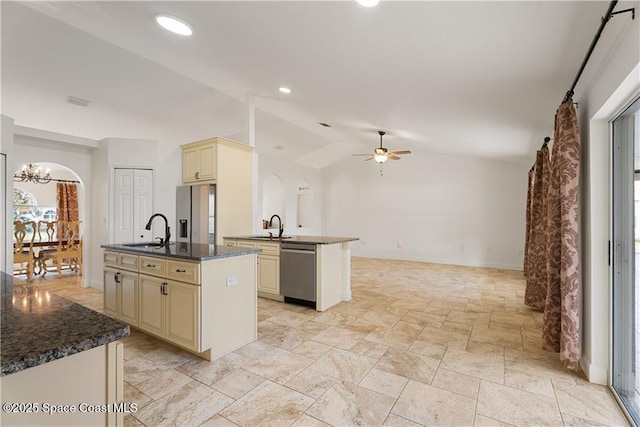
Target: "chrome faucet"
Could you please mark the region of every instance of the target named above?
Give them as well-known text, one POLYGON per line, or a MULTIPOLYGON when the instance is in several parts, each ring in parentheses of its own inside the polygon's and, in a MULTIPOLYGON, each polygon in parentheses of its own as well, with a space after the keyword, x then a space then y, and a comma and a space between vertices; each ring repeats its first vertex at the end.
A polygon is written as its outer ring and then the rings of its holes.
POLYGON ((145 227, 146 230, 151 230, 151 226, 152 222, 155 217, 160 216, 165 222, 165 235, 164 242, 162 238, 160 238, 160 244, 170 245, 169 244, 170 238, 171 236, 170 229, 167 218, 163 214, 159 213, 154 213, 150 218, 148 222, 145 227))
POLYGON ((279 222, 279 238, 281 238, 283 234, 284 230, 281 219, 278 214, 273 214, 269 221, 269 227, 272 227, 272 223, 274 218, 277 218, 279 222))

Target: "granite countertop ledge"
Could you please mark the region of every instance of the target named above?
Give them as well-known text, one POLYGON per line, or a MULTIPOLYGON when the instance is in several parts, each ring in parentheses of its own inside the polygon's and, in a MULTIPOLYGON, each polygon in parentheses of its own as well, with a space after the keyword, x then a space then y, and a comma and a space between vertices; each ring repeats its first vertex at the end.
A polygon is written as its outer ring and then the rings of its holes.
POLYGON ((128 325, 71 301, 33 286, 0 271, 1 298, 0 357, 0 377, 113 342, 129 335, 130 330, 128 325), (37 288, 38 296, 34 295, 37 288))
POLYGON ((127 246, 127 244, 102 244, 101 248, 118 252, 124 252, 141 255, 145 255, 183 259, 195 261, 201 261, 254 254, 261 252, 261 249, 251 248, 239 248, 220 245, 214 245, 194 243, 172 242, 167 246, 158 247, 132 246, 127 246))
POLYGON ((285 238, 281 239, 275 235, 271 238, 266 238, 268 234, 266 235, 256 235, 234 236, 226 236, 223 238, 230 239, 247 240, 267 242, 292 243, 323 244, 334 244, 360 240, 359 238, 353 237, 322 236, 296 235, 290 235, 292 236, 285 235, 285 238))

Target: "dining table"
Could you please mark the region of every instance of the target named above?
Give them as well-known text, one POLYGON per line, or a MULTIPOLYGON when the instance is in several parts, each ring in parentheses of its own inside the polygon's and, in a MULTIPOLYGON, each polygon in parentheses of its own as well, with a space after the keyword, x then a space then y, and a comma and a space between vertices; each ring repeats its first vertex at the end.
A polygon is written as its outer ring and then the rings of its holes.
MULTIPOLYGON (((38 275, 42 273, 44 269, 40 264, 39 251, 46 249, 51 249, 55 250, 61 242, 63 247, 67 246, 68 241, 66 240, 58 241, 60 240, 34 240, 34 241, 24 245, 24 248, 32 247, 34 252, 33 260, 33 264, 31 268, 27 268, 27 280, 30 281, 32 280, 32 275, 38 275), (36 274, 36 268, 39 268, 39 270, 36 274)), ((73 243, 75 244, 79 244, 80 240, 74 240, 73 243)), ((14 241, 14 250, 16 245, 14 241)), ((14 275, 16 271, 14 268, 14 275)))

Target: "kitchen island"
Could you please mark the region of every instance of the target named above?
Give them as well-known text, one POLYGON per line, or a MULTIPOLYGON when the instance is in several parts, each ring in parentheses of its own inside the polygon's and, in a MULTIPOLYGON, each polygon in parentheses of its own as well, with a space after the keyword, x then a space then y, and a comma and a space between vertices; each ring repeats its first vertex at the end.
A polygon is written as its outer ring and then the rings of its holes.
POLYGON ((150 243, 112 244, 103 245, 104 313, 121 320, 142 331, 160 338, 208 360, 212 360, 255 340, 257 336, 257 323, 256 256, 261 250, 254 248, 232 248, 224 246, 178 242, 167 245, 150 243))
POLYGON ((1 369, 0 387, 3 405, 14 404, 2 408, 1 425, 114 425, 121 424, 123 412, 118 413, 115 409, 127 410, 119 405, 123 398, 122 357, 122 344, 116 341, 129 335, 129 326, 83 306, 0 272, 1 300, 0 365, 1 369), (46 413, 58 408, 54 405, 67 405, 74 408, 75 412, 46 413), (105 411, 82 411, 81 405, 105 408, 105 411))
POLYGON ((324 311, 342 301, 351 301, 350 275, 351 271, 351 243, 360 239, 351 237, 295 235, 291 236, 248 235, 244 236, 229 236, 224 238, 225 245, 241 248, 258 248, 262 250, 258 257, 258 296, 288 302, 302 303, 313 306, 317 311, 324 311), (313 295, 309 296, 308 290, 291 289, 297 286, 304 287, 312 286, 313 295), (310 278, 302 278, 306 273, 310 278), (302 264, 307 265, 303 272, 302 264))

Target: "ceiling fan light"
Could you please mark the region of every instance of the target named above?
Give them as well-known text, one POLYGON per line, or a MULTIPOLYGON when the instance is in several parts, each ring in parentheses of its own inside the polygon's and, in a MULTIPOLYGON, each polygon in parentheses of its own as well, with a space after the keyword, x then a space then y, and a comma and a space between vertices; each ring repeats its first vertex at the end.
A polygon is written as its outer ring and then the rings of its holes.
POLYGON ((389 157, 383 154, 377 154, 374 156, 374 160, 380 163, 384 163, 388 158, 389 157))
POLYGON ((156 22, 161 26, 167 30, 174 33, 179 35, 188 36, 192 35, 193 31, 192 27, 184 21, 180 19, 176 18, 172 16, 161 14, 156 14, 155 17, 156 22))

